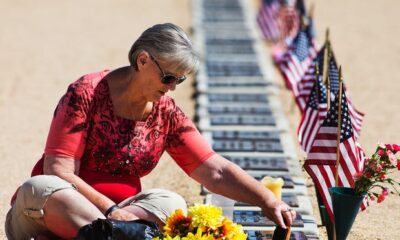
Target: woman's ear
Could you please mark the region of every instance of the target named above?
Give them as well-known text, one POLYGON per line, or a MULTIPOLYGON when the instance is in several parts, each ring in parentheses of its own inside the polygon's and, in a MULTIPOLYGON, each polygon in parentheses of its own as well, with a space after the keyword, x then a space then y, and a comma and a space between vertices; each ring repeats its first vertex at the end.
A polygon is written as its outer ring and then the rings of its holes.
POLYGON ((138 55, 136 63, 138 67, 139 72, 144 66, 145 68, 146 62, 147 64, 150 58, 149 54, 145 51, 141 51, 138 55))

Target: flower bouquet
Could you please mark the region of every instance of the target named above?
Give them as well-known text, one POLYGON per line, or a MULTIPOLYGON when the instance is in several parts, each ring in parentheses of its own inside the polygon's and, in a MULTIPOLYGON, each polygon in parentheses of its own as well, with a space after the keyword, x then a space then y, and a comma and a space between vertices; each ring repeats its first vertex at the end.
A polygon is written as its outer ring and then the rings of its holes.
POLYGON ((355 190, 356 194, 360 195, 365 192, 371 200, 377 199, 378 203, 382 202, 390 193, 400 195, 399 189, 400 183, 387 176, 395 169, 400 170, 400 159, 396 155, 397 152, 400 152, 400 145, 392 144, 379 144, 375 152, 372 157, 365 160, 364 167, 363 171, 355 175, 355 190))
POLYGON ((222 215, 222 209, 212 205, 199 204, 189 208, 187 216, 186 217, 181 209, 176 210, 167 220, 166 224, 163 229, 163 237, 154 238, 154 240, 162 240, 160 239, 169 240, 246 240, 247 236, 244 232, 241 225, 236 224, 222 215))

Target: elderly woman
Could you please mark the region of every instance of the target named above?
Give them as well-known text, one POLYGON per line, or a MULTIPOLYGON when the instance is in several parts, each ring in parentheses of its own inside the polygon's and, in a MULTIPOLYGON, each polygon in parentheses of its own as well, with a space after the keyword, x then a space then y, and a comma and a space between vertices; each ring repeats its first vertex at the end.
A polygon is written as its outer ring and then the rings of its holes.
POLYGON ((151 171, 157 164, 161 155, 166 151, 189 176, 212 191, 227 197, 259 206, 265 215, 284 228, 286 224, 291 224, 295 215, 284 202, 277 200, 272 193, 238 167, 214 152, 206 142, 191 121, 167 94, 185 80, 186 75, 196 70, 198 59, 186 34, 178 26, 169 23, 156 25, 146 30, 133 45, 129 53, 130 65, 110 71, 106 70, 85 75, 71 84, 55 110, 43 156, 34 167, 31 178, 20 187, 12 200, 12 209, 7 213, 6 230, 8 239, 27 239, 42 236, 68 238, 74 238, 81 229, 97 219, 127 220, 142 219, 162 225, 168 216, 178 208, 186 210, 186 202, 177 194, 163 189, 151 189, 142 191, 140 179, 151 171))

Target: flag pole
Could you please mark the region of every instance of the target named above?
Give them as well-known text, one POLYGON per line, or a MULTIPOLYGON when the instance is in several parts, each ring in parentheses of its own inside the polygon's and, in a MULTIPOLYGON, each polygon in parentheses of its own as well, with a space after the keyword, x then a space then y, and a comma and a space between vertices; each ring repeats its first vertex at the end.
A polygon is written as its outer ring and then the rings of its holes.
POLYGON ((328 77, 329 73, 329 67, 328 65, 330 61, 330 47, 329 32, 329 28, 327 28, 325 38, 326 36, 325 42, 324 57, 322 73, 322 80, 325 84, 327 89, 327 109, 331 108, 330 107, 330 86, 328 77))
MULTIPOLYGON (((319 74, 320 76, 319 67, 319 62, 317 61, 315 65, 315 73, 316 79, 315 83, 318 84, 319 84, 319 74)), ((317 98, 319 101, 319 87, 316 88, 317 94, 317 98)), ((318 104, 320 104, 319 102, 318 100, 318 104)))
POLYGON ((342 69, 340 65, 339 67, 339 83, 338 106, 338 119, 337 144, 336 159, 336 163, 335 182, 335 186, 338 186, 338 177, 340 161, 340 146, 341 126, 341 118, 342 106, 341 102, 342 102, 343 79, 342 74, 342 69))
MULTIPOLYGON (((336 155, 336 163, 335 170, 336 168, 335 177, 335 187, 338 186, 339 164, 340 166, 340 144, 341 128, 341 124, 342 100, 342 96, 343 80, 341 66, 339 66, 339 85, 338 104, 338 119, 337 136, 336 155)), ((336 231, 336 227, 334 222, 333 224, 333 240, 337 240, 336 231)))

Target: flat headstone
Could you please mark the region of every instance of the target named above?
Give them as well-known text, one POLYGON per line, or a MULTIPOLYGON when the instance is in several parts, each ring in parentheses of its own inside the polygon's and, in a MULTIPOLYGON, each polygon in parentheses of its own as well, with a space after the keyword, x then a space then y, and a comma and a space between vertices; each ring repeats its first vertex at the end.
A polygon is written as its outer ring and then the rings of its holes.
POLYGON ((266 125, 273 126, 275 125, 275 121, 273 116, 255 115, 222 115, 220 114, 216 116, 211 114, 210 119, 211 125, 266 125))
MULTIPOLYGON (((299 202, 295 194, 291 193, 283 193, 282 196, 282 201, 283 201, 289 205, 290 207, 295 208, 299 207, 299 202)), ((251 205, 243 202, 236 202, 235 201, 234 206, 249 206, 251 205)))
POLYGON ((211 102, 253 102, 268 103, 268 99, 266 95, 264 94, 230 94, 224 93, 218 94, 212 93, 208 95, 208 100, 211 102))
POLYGON ((288 171, 289 169, 287 162, 287 158, 282 156, 233 156, 223 155, 225 158, 233 162, 245 170, 261 170, 284 171, 288 171))
MULTIPOLYGON (((233 222, 240 224, 243 226, 276 226, 276 224, 271 220, 270 219, 263 215, 261 211, 243 210, 234 210, 233 213, 233 222)), ((294 227, 303 227, 304 225, 303 219, 299 213, 296 213, 296 218, 293 222, 291 226, 294 227)))
POLYGON ((210 87, 262 87, 270 85, 271 83, 264 80, 261 76, 262 75, 244 75, 240 74, 236 75, 224 75, 214 74, 216 73, 211 74, 207 73, 209 76, 209 80, 208 78, 207 85, 210 87))
POLYGON ((267 106, 244 106, 230 105, 227 105, 223 106, 210 106, 207 108, 209 113, 219 114, 224 113, 224 114, 228 113, 233 114, 231 113, 240 114, 272 114, 271 108, 267 106))
POLYGON ((213 143, 213 149, 218 152, 218 151, 225 152, 240 152, 245 151, 245 152, 249 151, 250 152, 254 151, 261 152, 283 152, 283 148, 281 144, 278 142, 274 142, 270 140, 269 141, 265 141, 259 140, 255 141, 237 140, 238 141, 230 140, 214 140, 213 143))
POLYGON ((238 47, 243 46, 252 46, 253 42, 253 40, 249 39, 210 39, 206 40, 206 47, 217 45, 219 46, 217 47, 226 46, 234 46, 238 47))
MULTIPOLYGON (((274 177, 280 177, 284 179, 284 183, 283 188, 294 188, 295 186, 295 185, 291 176, 289 175, 274 175, 274 177)), ((267 174, 266 175, 262 175, 252 176, 259 181, 264 177, 268 175, 267 174)))
POLYGON ((228 45, 222 46, 224 45, 216 45, 212 46, 207 46, 206 49, 207 54, 253 54, 255 53, 254 49, 252 45, 246 46, 228 45))
POLYGON ((215 140, 225 139, 230 140, 259 140, 263 141, 269 140, 275 142, 280 142, 280 137, 279 132, 275 131, 213 131, 212 134, 212 138, 215 140))
MULTIPOLYGON (((273 235, 273 231, 253 230, 245 230, 248 236, 247 235, 247 240, 272 240, 273 235)), ((320 239, 316 236, 311 236, 307 235, 303 232, 299 231, 291 231, 291 235, 289 239, 292 240, 315 240, 320 239)))

